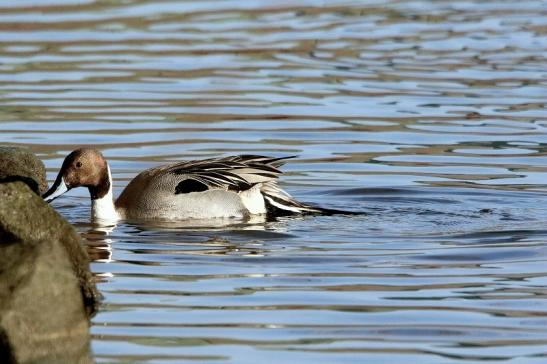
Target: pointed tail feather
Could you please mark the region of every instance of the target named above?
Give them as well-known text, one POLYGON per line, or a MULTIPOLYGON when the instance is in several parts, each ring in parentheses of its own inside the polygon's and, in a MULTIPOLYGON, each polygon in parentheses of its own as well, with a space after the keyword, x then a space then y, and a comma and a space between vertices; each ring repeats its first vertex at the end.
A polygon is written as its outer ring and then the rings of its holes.
POLYGON ((338 215, 349 215, 353 216, 360 215, 366 215, 368 214, 364 212, 352 211, 342 210, 336 209, 324 208, 313 206, 312 208, 317 211, 314 211, 309 213, 314 214, 327 216, 338 215))
POLYGON ((307 214, 330 215, 335 215, 339 214, 348 215, 361 215, 365 213, 323 208, 309 205, 298 202, 289 194, 277 186, 274 180, 263 184, 261 188, 262 193, 266 202, 267 209, 269 214, 277 216, 296 214, 307 214))

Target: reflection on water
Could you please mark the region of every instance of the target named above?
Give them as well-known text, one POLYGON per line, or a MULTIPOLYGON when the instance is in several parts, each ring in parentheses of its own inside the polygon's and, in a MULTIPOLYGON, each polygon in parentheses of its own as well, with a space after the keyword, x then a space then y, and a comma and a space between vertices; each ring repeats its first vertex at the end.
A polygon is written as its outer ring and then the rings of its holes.
POLYGON ((123 223, 109 230, 90 225, 87 191, 75 191, 53 205, 83 233, 105 301, 92 326, 93 348, 97 362, 198 363, 341 362, 408 363, 547 362, 546 229, 547 131, 545 53, 547 49, 545 1, 324 1, 124 1, 26 0, 0 3, 0 143, 28 146, 45 160, 51 182, 65 155, 77 145, 95 145, 103 150, 111 165, 117 194, 138 171, 170 161, 242 153, 300 156, 284 167, 283 186, 300 200, 325 207, 366 212, 367 215, 283 218, 276 221, 234 222, 212 228, 209 224, 151 224, 123 223))

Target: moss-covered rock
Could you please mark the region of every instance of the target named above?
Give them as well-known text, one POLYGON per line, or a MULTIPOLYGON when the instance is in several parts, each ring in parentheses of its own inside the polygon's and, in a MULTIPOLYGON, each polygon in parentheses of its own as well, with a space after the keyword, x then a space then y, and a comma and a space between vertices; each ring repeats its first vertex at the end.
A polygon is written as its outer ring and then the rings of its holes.
POLYGON ((99 298, 89 267, 87 254, 78 234, 71 226, 22 181, 0 183, 0 363, 91 363, 89 352, 89 318, 96 312, 99 298))
POLYGON ((48 188, 47 183, 45 169, 43 162, 36 157, 31 151, 25 148, 16 147, 0 146, 0 183, 4 182, 21 181, 25 182, 34 192, 40 195, 46 192, 48 188))

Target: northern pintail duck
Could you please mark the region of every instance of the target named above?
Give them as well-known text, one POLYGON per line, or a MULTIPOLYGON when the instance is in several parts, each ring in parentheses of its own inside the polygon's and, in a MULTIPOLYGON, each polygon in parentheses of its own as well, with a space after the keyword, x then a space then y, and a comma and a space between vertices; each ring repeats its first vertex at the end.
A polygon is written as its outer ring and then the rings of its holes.
POLYGON ((244 155, 192 161, 182 161, 145 170, 135 177, 127 186, 115 202, 113 200, 111 171, 106 160, 98 150, 85 148, 72 151, 65 159, 53 185, 43 196, 48 203, 73 188, 80 187, 87 187, 92 201, 91 208, 93 218, 101 220, 142 219, 162 219, 175 220, 209 218, 245 217, 257 214, 296 214, 329 212, 333 211, 310 206, 297 201, 277 185, 277 178, 282 172, 278 169, 288 157, 275 158, 253 155, 244 155))

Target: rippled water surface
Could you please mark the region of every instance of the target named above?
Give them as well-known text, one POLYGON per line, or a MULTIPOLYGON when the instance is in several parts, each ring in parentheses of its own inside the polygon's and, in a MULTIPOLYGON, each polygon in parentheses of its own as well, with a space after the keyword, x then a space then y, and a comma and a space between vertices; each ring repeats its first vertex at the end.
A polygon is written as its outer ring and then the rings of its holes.
POLYGON ((87 191, 76 191, 52 204, 82 232, 104 300, 101 312, 92 320, 93 352, 98 363, 460 363, 547 363, 547 182, 547 2, 543 1, 103 1, 20 1, 0 1, 0 143, 28 146, 45 161, 51 183, 66 154, 77 146, 92 145, 102 149, 112 168, 116 194, 141 170, 170 161, 245 153, 298 157, 285 166, 281 185, 301 200, 325 207, 359 211, 367 215, 284 218, 271 222, 217 227, 200 224, 120 224, 112 230, 90 225, 87 191))

